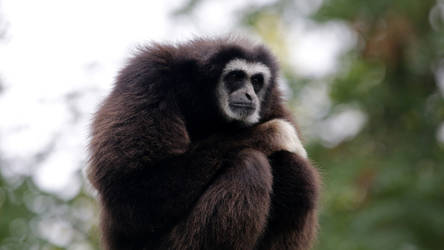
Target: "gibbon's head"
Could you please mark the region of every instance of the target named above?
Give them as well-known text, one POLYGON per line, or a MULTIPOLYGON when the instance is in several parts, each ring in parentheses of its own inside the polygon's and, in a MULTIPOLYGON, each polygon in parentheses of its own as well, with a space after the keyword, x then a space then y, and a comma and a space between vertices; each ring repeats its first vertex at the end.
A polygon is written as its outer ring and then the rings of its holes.
POLYGON ((208 46, 212 48, 208 59, 203 61, 204 68, 201 72, 205 72, 209 77, 203 84, 207 86, 211 86, 213 104, 217 106, 217 111, 224 121, 242 126, 250 126, 260 122, 266 113, 270 113, 270 109, 277 108, 272 106, 279 102, 271 99, 279 95, 275 85, 276 80, 277 64, 274 58, 268 50, 262 45, 255 44, 247 40, 231 39, 226 40, 216 40, 208 46))
POLYGON ((236 58, 229 61, 224 67, 217 86, 217 99, 222 113, 227 119, 241 121, 248 125, 253 124, 258 122, 260 118, 261 105, 268 86, 270 82, 271 73, 269 67, 260 62, 250 62, 241 58, 236 58))

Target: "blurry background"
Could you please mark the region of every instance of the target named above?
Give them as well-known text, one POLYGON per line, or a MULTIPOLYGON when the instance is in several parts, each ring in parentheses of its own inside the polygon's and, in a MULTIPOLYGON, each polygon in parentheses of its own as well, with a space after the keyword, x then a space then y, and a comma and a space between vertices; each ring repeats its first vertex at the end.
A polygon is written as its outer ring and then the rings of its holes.
POLYGON ((114 1, 0 0, 0 250, 47 249, 98 249, 97 210, 94 193, 85 181, 82 172, 86 166, 86 149, 89 123, 98 103, 109 92, 117 72, 137 46, 150 41, 183 41, 198 35, 216 35, 232 32, 263 41, 276 53, 282 66, 282 86, 286 87, 287 97, 301 126, 309 154, 322 173, 325 182, 320 213, 320 233, 316 249, 346 250, 387 249, 394 250, 443 249, 444 229, 444 0, 298 0, 218 1, 214 0, 148 1, 114 1))

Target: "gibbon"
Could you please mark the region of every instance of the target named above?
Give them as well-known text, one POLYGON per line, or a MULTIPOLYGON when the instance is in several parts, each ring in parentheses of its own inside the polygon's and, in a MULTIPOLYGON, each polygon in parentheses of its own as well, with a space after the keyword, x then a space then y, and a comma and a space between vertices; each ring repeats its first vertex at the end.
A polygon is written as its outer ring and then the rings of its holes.
POLYGON ((290 112, 285 108, 277 85, 278 63, 266 47, 238 37, 221 39, 197 39, 179 44, 152 44, 141 49, 120 72, 113 89, 96 114, 93 122, 88 177, 98 191, 101 205, 101 225, 104 248, 109 250, 170 249, 190 250, 205 249, 298 249, 309 249, 316 233, 317 223, 317 204, 320 182, 317 170, 310 164, 290 112))

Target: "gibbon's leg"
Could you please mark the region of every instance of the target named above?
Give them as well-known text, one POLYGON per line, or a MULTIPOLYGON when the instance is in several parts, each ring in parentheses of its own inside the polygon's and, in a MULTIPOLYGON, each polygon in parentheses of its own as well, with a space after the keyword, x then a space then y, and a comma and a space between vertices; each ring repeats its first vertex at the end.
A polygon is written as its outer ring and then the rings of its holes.
POLYGON ((235 249, 244 250, 253 249, 264 229, 269 211, 272 186, 272 178, 270 166, 264 154, 252 149, 244 149, 231 159, 224 162, 223 171, 208 188, 200 198, 187 218, 177 225, 170 234, 169 238, 161 248, 166 249, 179 249, 183 250, 200 249, 222 249, 226 250, 235 249))
POLYGON ((316 205, 318 197, 319 182, 319 177, 315 168, 311 166, 308 161, 296 154, 285 151, 279 151, 270 155, 269 159, 272 167, 273 179, 273 190, 271 210, 266 231, 263 238, 258 246, 258 249, 270 249, 283 250, 292 249, 296 250, 309 249, 313 240, 317 227, 316 205))

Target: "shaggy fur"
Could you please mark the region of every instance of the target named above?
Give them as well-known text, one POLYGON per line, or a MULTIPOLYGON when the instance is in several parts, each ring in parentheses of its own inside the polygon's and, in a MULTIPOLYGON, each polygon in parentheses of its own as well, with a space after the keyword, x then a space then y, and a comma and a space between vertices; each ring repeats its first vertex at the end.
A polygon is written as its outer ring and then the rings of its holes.
POLYGON ((109 250, 156 249, 308 249, 315 235, 317 221, 316 210, 319 182, 317 171, 300 155, 283 150, 279 126, 271 126, 277 119, 295 125, 289 113, 283 106, 276 83, 278 68, 274 58, 266 48, 244 40, 230 39, 199 39, 179 45, 153 44, 141 49, 120 73, 113 90, 103 103, 94 119, 90 147, 89 179, 99 193, 101 205, 101 225, 104 248, 109 250), (259 122, 250 126, 234 121, 229 121, 218 109, 216 87, 223 69, 227 62, 234 59, 241 59, 266 65, 271 71, 271 80, 262 99, 259 122))

